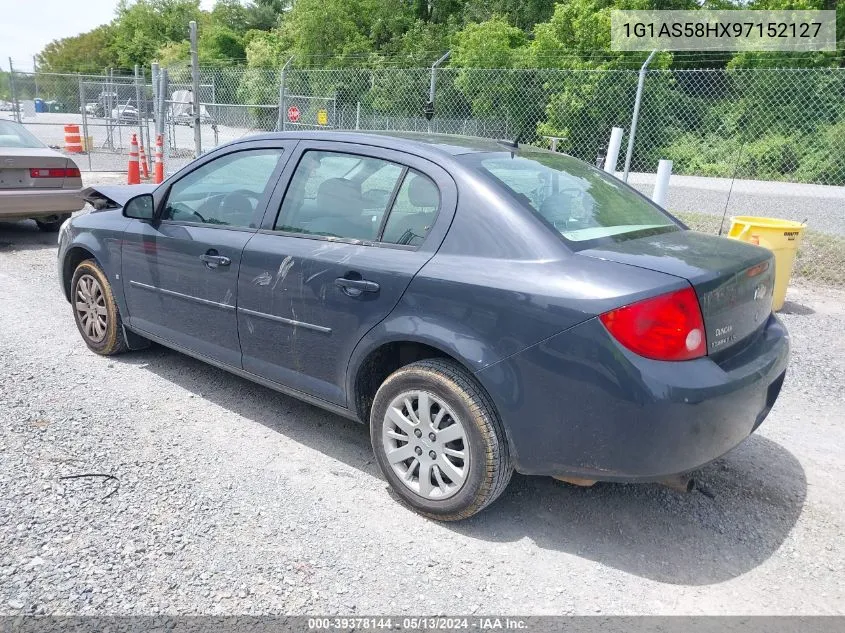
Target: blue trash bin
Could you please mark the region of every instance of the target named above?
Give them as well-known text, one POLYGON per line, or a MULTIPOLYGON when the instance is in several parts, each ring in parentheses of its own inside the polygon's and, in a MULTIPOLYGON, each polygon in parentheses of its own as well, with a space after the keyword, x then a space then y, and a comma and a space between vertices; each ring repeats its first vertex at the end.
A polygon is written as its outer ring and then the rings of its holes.
POLYGON ((35 113, 43 113, 47 111, 44 100, 39 98, 35 98, 34 103, 35 113))

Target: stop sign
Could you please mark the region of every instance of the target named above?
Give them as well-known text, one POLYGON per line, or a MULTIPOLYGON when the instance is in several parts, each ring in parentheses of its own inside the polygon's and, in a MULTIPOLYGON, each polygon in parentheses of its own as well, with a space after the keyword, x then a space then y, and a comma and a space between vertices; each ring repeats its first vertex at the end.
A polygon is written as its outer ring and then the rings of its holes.
POLYGON ((287 113, 288 119, 292 122, 297 122, 300 118, 300 112, 297 106, 293 105, 288 108, 287 113))

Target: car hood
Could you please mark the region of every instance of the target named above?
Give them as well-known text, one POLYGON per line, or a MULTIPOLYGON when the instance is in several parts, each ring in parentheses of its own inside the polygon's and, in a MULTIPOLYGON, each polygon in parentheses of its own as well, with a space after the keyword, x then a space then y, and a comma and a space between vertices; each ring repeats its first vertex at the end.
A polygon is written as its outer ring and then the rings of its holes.
POLYGON ((138 185, 113 185, 95 186, 87 187, 81 190, 80 194, 84 199, 98 210, 122 207, 130 199, 141 194, 147 193, 151 193, 159 186, 154 184, 140 184, 138 185))

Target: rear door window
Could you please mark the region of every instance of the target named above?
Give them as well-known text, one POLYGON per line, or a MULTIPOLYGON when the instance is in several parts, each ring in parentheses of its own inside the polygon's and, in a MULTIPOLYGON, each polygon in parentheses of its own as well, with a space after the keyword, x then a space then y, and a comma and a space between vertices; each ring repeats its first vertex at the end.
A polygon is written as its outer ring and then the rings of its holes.
POLYGON ((385 214, 405 170, 403 166, 377 158, 336 152, 311 150, 304 153, 291 180, 274 227, 275 230, 312 236, 369 241, 376 240, 385 214))
POLYGON ((428 177, 414 170, 408 170, 396 197, 383 231, 382 242, 400 245, 419 246, 424 240, 434 223, 440 208, 440 192, 435 183, 428 177))

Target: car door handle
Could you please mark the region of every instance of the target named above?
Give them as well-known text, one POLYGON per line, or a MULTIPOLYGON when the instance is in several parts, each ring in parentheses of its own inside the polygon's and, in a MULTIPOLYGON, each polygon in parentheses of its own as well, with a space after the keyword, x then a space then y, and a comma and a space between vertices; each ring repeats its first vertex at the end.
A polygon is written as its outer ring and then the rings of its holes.
POLYGON ((200 255, 200 259, 205 263, 207 267, 211 268, 215 268, 219 266, 229 266, 231 262, 230 258, 211 253, 207 253, 200 255))
POLYGON ((378 283, 372 281, 360 279, 350 279, 343 277, 335 279, 335 285, 342 289, 348 296, 359 296, 363 293, 375 293, 379 291, 380 287, 378 283))

